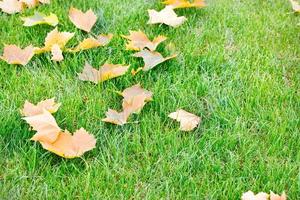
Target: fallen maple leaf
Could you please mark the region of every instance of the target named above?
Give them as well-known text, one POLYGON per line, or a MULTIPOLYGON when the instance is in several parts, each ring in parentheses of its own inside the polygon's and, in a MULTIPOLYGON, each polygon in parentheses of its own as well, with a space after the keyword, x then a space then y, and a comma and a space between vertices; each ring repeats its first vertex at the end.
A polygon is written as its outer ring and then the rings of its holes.
POLYGON ((32 16, 27 17, 23 17, 21 18, 24 22, 23 26, 33 26, 41 24, 46 24, 52 26, 56 26, 59 22, 58 18, 55 14, 51 13, 49 14, 51 15, 47 16, 44 14, 36 11, 34 15, 32 16))
POLYGON ((56 103, 54 98, 50 98, 52 99, 47 99, 40 102, 35 105, 26 100, 22 110, 21 109, 21 114, 26 117, 32 116, 39 115, 43 113, 43 110, 47 110, 48 112, 53 113, 57 112, 57 111, 61 104, 60 103, 56 103))
POLYGON ((148 10, 149 15, 150 19, 149 18, 148 24, 158 24, 156 23, 165 24, 173 27, 177 27, 184 23, 187 19, 183 16, 179 17, 177 15, 174 11, 172 6, 166 6, 163 10, 159 11, 159 12, 155 10, 148 10))
POLYGON ((156 52, 152 52, 148 50, 145 49, 141 51, 134 54, 133 56, 135 57, 139 57, 143 58, 145 64, 143 68, 143 71, 147 71, 153 68, 159 64, 160 64, 168 60, 176 57, 178 55, 175 55, 164 58, 160 53, 156 52))
POLYGON ((62 52, 62 51, 59 46, 59 45, 56 44, 52 46, 51 51, 52 56, 51 60, 59 62, 63 60, 64 58, 62 52))
POLYGON ((17 64, 25 66, 31 59, 34 55, 35 50, 36 48, 31 45, 30 45, 23 49, 15 45, 5 45, 3 54, 0 58, 10 64, 17 64))
POLYGON ((107 45, 111 40, 113 36, 113 34, 110 34, 106 35, 102 34, 97 37, 98 38, 93 38, 93 37, 85 39, 81 42, 78 45, 78 46, 73 49, 68 50, 71 52, 76 52, 93 48, 97 48, 98 47, 107 45))
POLYGON ((180 130, 185 131, 191 131, 198 126, 198 125, 201 121, 201 118, 193 114, 181 109, 178 110, 170 114, 169 117, 179 122, 180 122, 180 130))
POLYGON ((144 107, 146 103, 152 100, 153 93, 147 90, 143 89, 140 85, 141 84, 137 84, 124 90, 121 94, 124 97, 122 105, 123 109, 124 110, 130 113, 136 113, 140 112, 143 107, 144 107))
POLYGON ((299 1, 294 0, 290 0, 292 7, 292 8, 294 11, 295 12, 300 12, 300 6, 298 2, 299 1))
POLYGON ((3 13, 4 12, 10 14, 12 14, 20 12, 24 9, 24 3, 18 0, 2 0, 4 1, 0 1, 0 7, 3 13))
POLYGON ((281 195, 276 194, 271 191, 270 194, 270 200, 286 200, 287 198, 286 194, 285 193, 284 191, 281 195))
POLYGON ((60 156, 66 158, 73 158, 82 156, 84 153, 95 148, 96 142, 96 140, 94 136, 88 133, 85 129, 81 128, 74 133, 74 135, 71 135, 67 130, 63 132, 60 132, 57 138, 54 142, 46 142, 42 141, 41 143, 43 148, 60 156))
POLYGON ((83 72, 79 74, 79 79, 85 81, 90 81, 96 83, 103 82, 110 79, 124 75, 127 71, 129 67, 130 66, 123 66, 119 64, 115 65, 106 63, 98 70, 94 68, 88 63, 86 63, 84 67, 83 72))
POLYGON ((83 30, 87 32, 90 32, 92 28, 96 22, 97 21, 97 17, 91 9, 90 9, 85 13, 82 12, 82 11, 75 8, 71 7, 69 11, 69 17, 73 24, 79 29, 83 30))
POLYGON ((65 46, 68 42, 74 35, 74 33, 64 32, 59 32, 57 28, 55 28, 55 29, 48 33, 45 39, 45 42, 44 47, 41 48, 36 50, 35 53, 40 53, 47 52, 51 51, 53 46, 56 45, 58 45, 61 50, 63 50, 65 46))
POLYGON ((120 94, 124 97, 122 105, 123 109, 123 111, 119 112, 111 109, 110 108, 106 114, 106 118, 101 121, 112 123, 118 125, 122 125, 126 124, 129 117, 132 113, 138 113, 144 107, 147 102, 152 100, 152 97, 153 93, 149 91, 144 89, 138 84, 134 85, 134 86, 127 88, 121 93, 120 94))
POLYGON ((45 142, 54 142, 57 138, 61 130, 58 126, 54 118, 49 111, 48 111, 44 109, 42 114, 40 114, 23 118, 32 128, 34 130, 38 132, 30 139, 34 141, 45 142))
POLYGON ((186 0, 167 0, 163 2, 165 4, 173 7, 174 8, 187 8, 194 7, 201 8, 206 6, 205 2, 203 1, 205 0, 195 0, 191 3, 190 1, 186 0))
POLYGON ((137 51, 142 50, 145 48, 147 48, 152 51, 155 51, 158 45, 162 42, 166 40, 167 38, 163 36, 159 36, 157 37, 152 41, 141 31, 130 31, 130 35, 126 36, 122 36, 130 41, 128 41, 128 44, 126 44, 126 49, 129 50, 135 50, 137 51))
POLYGON ((116 110, 109 109, 106 113, 106 118, 102 119, 103 122, 106 122, 118 125, 122 125, 121 126, 127 123, 127 120, 130 115, 130 112, 124 111, 120 112, 114 111, 116 110))

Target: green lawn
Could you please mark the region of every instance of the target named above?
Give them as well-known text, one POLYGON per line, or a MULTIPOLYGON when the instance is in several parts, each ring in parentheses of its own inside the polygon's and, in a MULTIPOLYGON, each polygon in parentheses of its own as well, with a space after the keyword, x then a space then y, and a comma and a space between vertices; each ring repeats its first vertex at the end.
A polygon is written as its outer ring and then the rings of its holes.
POLYGON ((65 54, 65 60, 58 64, 51 61, 50 53, 37 56, 25 67, 13 66, 0 61, 0 199, 7 199, 212 199, 239 199, 243 192, 250 190, 281 193, 284 189, 291 200, 300 199, 300 70, 299 15, 293 14, 288 0, 230 0, 208 1, 208 7, 200 10, 195 9, 177 10, 177 14, 186 16, 188 21, 176 29, 165 26, 147 25, 148 18, 147 9, 162 9, 163 5, 157 0, 52 0, 51 4, 28 10, 21 14, 11 15, 0 13, 0 52, 5 44, 42 46, 47 33, 54 28, 47 26, 23 27, 20 17, 33 14, 34 10, 57 14, 60 19, 59 31, 77 32, 69 46, 88 36, 74 27, 68 18, 68 10, 71 5, 83 10, 92 8, 100 18, 92 33, 114 33, 115 37, 108 46, 75 54, 65 54), (21 118, 19 111, 26 99, 35 103, 41 100, 54 97, 63 105, 54 116, 60 126, 74 132, 82 126, 97 137, 97 148, 80 158, 71 160, 64 159, 42 149, 40 145, 29 140, 34 133, 21 118), (119 36, 140 29, 152 37, 162 34, 170 38, 157 49, 165 56, 178 53, 178 57, 165 63, 146 73, 140 73, 133 78, 131 74, 96 85, 78 80, 77 74, 81 71, 86 60, 96 67, 106 62, 129 64, 135 68, 143 65, 142 60, 131 56, 132 52, 125 50, 125 41, 119 36), (140 114, 130 118, 130 123, 122 127, 100 122, 108 108, 121 109, 121 97, 116 93, 139 82, 145 88, 154 92, 154 101, 147 104, 140 114), (193 132, 186 133, 179 131, 179 124, 166 116, 179 107, 203 117, 203 123, 193 132))

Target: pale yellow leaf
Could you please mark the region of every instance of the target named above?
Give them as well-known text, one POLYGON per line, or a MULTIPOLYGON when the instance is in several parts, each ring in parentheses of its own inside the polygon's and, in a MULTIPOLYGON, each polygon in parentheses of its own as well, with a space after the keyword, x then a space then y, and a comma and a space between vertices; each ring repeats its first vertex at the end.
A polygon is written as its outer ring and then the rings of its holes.
POLYGON ((57 112, 57 111, 61 104, 60 103, 56 103, 54 98, 50 98, 52 99, 47 99, 40 102, 35 105, 29 102, 30 101, 25 101, 25 103, 21 111, 21 114, 26 117, 37 115, 39 115, 43 113, 43 110, 47 110, 48 112, 53 113, 57 112))
POLYGON ((60 132, 57 138, 54 142, 41 142, 43 148, 60 156, 66 158, 73 158, 82 156, 85 152, 89 151, 95 148, 96 142, 96 140, 94 136, 88 133, 85 129, 81 128, 74 133, 74 135, 71 135, 67 130, 64 132, 60 132))
POLYGON ((58 126, 55 119, 54 118, 51 114, 51 113, 44 109, 42 114, 40 114, 23 118, 32 128, 34 130, 38 132, 30 139, 32 140, 42 142, 50 142, 50 143, 54 142, 57 138, 61 130, 58 126))
POLYGON ((178 55, 175 55, 164 58, 160 53, 156 52, 152 52, 148 50, 145 49, 141 51, 134 54, 133 56, 135 57, 139 57, 143 58, 145 64, 143 68, 143 71, 147 71, 164 62, 168 60, 176 57, 178 55))
POLYGON ((18 13, 22 11, 23 10, 25 5, 23 4, 25 3, 18 1, 20 0, 4 0, 0 1, 0 7, 3 13, 4 12, 10 14, 18 13))
POLYGON ((152 51, 155 51, 158 45, 162 42, 166 40, 167 38, 163 36, 159 36, 157 37, 152 41, 141 31, 130 31, 130 35, 126 36, 122 36, 125 38, 129 40, 126 46, 126 49, 129 50, 135 50, 137 51, 142 50, 145 48, 147 48, 152 51))
POLYGON ((59 45, 56 44, 52 46, 51 51, 52 56, 51 60, 59 62, 63 60, 64 58, 62 52, 62 51, 59 46, 59 45))
POLYGON ((51 13, 50 14, 49 16, 44 15, 46 14, 40 13, 36 11, 34 15, 32 16, 27 17, 23 17, 21 18, 24 22, 23 26, 33 26, 41 24, 46 24, 52 26, 56 26, 59 22, 58 18, 55 14, 51 13))
POLYGON ((177 27, 183 24, 186 20, 186 19, 184 16, 178 17, 176 13, 174 11, 172 6, 166 6, 163 10, 159 11, 159 12, 155 10, 148 10, 149 15, 150 19, 149 18, 148 24, 165 24, 173 27, 177 27))
POLYGON ((87 32, 90 32, 92 28, 95 24, 97 20, 97 17, 91 9, 90 9, 86 12, 85 13, 80 10, 79 10, 75 8, 71 7, 69 11, 69 17, 72 23, 79 29, 83 30, 87 32))
POLYGON ((179 122, 180 122, 180 130, 185 131, 191 131, 196 128, 201 121, 201 118, 193 114, 181 109, 177 110, 177 111, 170 114, 169 117, 179 122))
POLYGON ((16 64, 25 66, 31 59, 34 55, 34 52, 36 48, 31 45, 26 47, 27 48, 22 49, 19 47, 15 45, 5 45, 3 54, 0 58, 5 61, 9 64, 16 64))

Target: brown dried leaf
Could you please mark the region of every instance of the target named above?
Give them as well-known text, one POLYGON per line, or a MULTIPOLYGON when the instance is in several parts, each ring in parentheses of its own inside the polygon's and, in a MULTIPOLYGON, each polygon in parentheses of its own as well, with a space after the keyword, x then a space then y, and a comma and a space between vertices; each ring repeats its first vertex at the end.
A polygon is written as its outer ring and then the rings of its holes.
POLYGON ((148 24, 157 24, 157 23, 161 24, 165 24, 173 27, 177 27, 181 25, 187 20, 184 16, 178 17, 176 13, 174 11, 172 6, 166 6, 163 10, 159 11, 159 12, 155 10, 148 10, 149 15, 150 19, 149 18, 148 24))
POLYGON ((180 122, 180 130, 185 131, 191 131, 196 128, 201 121, 201 118, 193 114, 181 109, 177 110, 177 111, 170 114, 169 117, 179 122, 180 122))
POLYGON ((15 45, 5 45, 3 54, 0 58, 5 61, 9 64, 17 64, 25 66, 31 59, 34 55, 35 47, 32 46, 32 45, 25 47, 27 48, 22 49, 19 47, 15 45))
POLYGON ((21 109, 21 114, 26 117, 28 117, 43 114, 43 111, 46 110, 51 113, 56 113, 59 108, 61 104, 60 103, 56 103, 54 98, 50 98, 52 99, 47 99, 40 102, 36 105, 33 104, 26 100, 22 110, 21 109))
POLYGON ((147 48, 152 51, 155 51, 158 45, 162 42, 166 40, 167 38, 163 36, 159 36, 157 37, 152 41, 141 31, 130 31, 130 35, 126 36, 122 36, 125 38, 129 40, 127 46, 126 44, 126 49, 129 50, 135 50, 137 51, 142 50, 145 48, 147 48))
POLYGON ((84 13, 82 11, 75 8, 71 7, 69 11, 69 17, 73 24, 79 29, 86 31, 86 32, 90 32, 92 28, 96 22, 97 21, 97 17, 91 9, 84 13))
POLYGON ((67 130, 64 132, 60 132, 57 138, 54 142, 41 142, 43 148, 60 156, 66 158, 73 158, 82 156, 85 152, 89 151, 95 148, 96 142, 96 140, 94 136, 88 133, 85 129, 81 128, 74 133, 74 135, 71 135, 67 130))
POLYGON ((145 64, 143 68, 143 71, 147 71, 153 68, 159 64, 160 64, 168 60, 176 57, 178 55, 175 55, 164 58, 160 53, 156 52, 152 52, 148 50, 145 49, 141 51, 134 54, 133 56, 135 57, 139 57, 143 58, 145 64))

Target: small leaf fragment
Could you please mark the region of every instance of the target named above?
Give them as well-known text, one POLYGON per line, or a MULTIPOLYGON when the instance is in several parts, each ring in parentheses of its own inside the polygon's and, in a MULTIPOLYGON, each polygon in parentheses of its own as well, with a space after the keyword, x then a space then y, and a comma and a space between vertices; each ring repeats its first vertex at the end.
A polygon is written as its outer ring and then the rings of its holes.
POLYGON ((172 6, 166 6, 163 10, 159 11, 159 12, 155 10, 148 10, 148 13, 150 18, 148 22, 148 24, 165 24, 173 27, 177 27, 183 24, 187 19, 183 16, 178 17, 176 13, 174 11, 172 6))
POLYGON ((25 66, 31 59, 34 55, 35 50, 36 48, 31 45, 30 45, 23 49, 15 45, 5 45, 3 54, 0 58, 1 59, 5 61, 9 64, 14 64, 21 65, 25 66))
POLYGON ((261 192, 255 195, 252 191, 247 191, 249 192, 244 193, 241 198, 243 200, 268 200, 269 196, 267 193, 261 192))
POLYGON ((169 117, 179 122, 180 122, 180 130, 185 131, 191 131, 196 128, 201 121, 201 118, 193 114, 181 109, 177 110, 177 111, 170 114, 169 117))
POLYGON ((24 22, 23 26, 27 26, 28 27, 37 25, 42 24, 46 24, 52 26, 56 26, 59 22, 58 18, 55 14, 51 13, 49 14, 51 15, 47 16, 44 14, 36 11, 34 15, 32 16, 27 17, 23 17, 21 18, 24 22))
POLYGON ((43 112, 43 110, 47 110, 48 112, 53 113, 57 112, 61 104, 60 103, 56 103, 54 98, 50 98, 52 99, 47 99, 40 102, 35 105, 26 100, 24 105, 21 111, 22 116, 28 117, 42 114, 43 112))
POLYGON ((62 51, 59 46, 59 45, 56 44, 52 46, 51 51, 52 56, 51 60, 59 62, 63 60, 64 58, 62 52, 62 51))
POLYGON ((143 71, 147 71, 164 62, 168 60, 176 57, 178 55, 175 55, 164 58, 160 53, 156 52, 152 52, 148 50, 145 49, 141 51, 134 54, 133 56, 135 57, 139 57, 143 58, 145 64, 143 68, 143 71))
POLYGON ((91 9, 90 9, 86 12, 85 13, 80 10, 79 10, 75 8, 71 7, 69 11, 69 17, 72 23, 79 29, 83 30, 87 32, 90 32, 92 28, 95 24, 97 20, 97 17, 91 9))
POLYGON ((167 38, 163 36, 159 36, 157 37, 152 41, 141 31, 130 31, 130 34, 127 36, 122 36, 128 40, 129 40, 127 45, 126 43, 126 49, 129 50, 135 50, 137 51, 142 50, 145 48, 147 48, 152 51, 155 51, 158 45, 162 42, 166 40, 167 38))
POLYGON ((285 192, 281 192, 283 193, 280 195, 276 194, 271 191, 270 194, 270 200, 287 200, 287 196, 286 196, 285 192))

